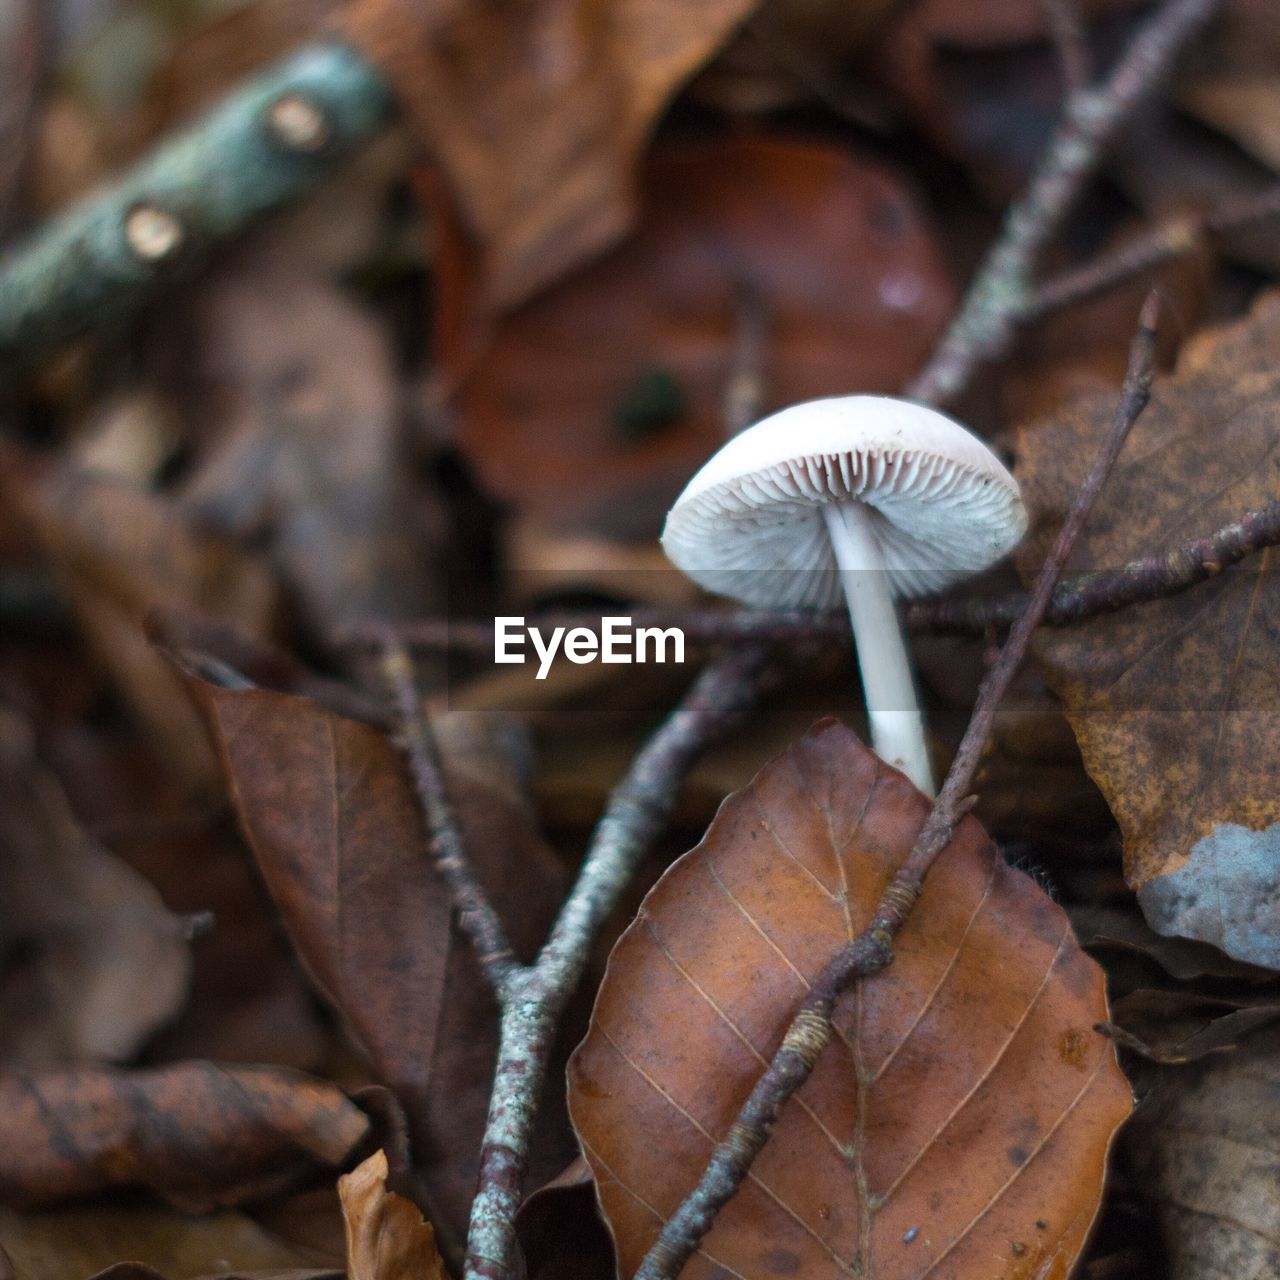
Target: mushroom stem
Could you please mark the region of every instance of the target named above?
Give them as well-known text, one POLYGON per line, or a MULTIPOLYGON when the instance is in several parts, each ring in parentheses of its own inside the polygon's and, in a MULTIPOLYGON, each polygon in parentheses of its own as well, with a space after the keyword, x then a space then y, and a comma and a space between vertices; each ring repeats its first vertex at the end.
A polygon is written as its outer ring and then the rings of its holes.
POLYGON ((912 669, 893 598, 879 541, 863 503, 855 501, 825 506, 824 514, 852 625, 868 713, 873 749, 883 759, 901 770, 931 798, 936 791, 912 669))

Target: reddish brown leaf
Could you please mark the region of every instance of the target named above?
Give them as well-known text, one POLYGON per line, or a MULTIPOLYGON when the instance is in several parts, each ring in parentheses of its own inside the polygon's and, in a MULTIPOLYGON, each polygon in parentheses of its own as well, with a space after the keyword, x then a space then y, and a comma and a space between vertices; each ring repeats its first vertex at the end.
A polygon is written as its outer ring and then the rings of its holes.
MULTIPOLYGON (((887 971, 841 999, 836 1039, 780 1120, 749 1181, 719 1217, 686 1275, 942 1277, 1066 1277, 1097 1211, 1110 1138, 1131 1109, 1130 1091, 1109 1044, 1091 1028, 1107 1016, 1102 972, 1077 946, 1064 913, 1024 874, 1005 865, 975 819, 966 818, 929 879, 887 971)), ((703 841, 664 876, 613 953, 586 1038, 571 1063, 571 1112, 618 1245, 623 1275, 633 1271, 662 1221, 690 1190, 782 1036, 812 977, 862 925, 925 819, 928 801, 837 723, 827 722, 762 771, 749 787, 726 801, 703 841)))
POLYGON ((368 1119, 337 1087, 285 1069, 190 1063, 157 1070, 131 1072, 87 1067, 0 1075, 0 1199, 10 1204, 41 1205, 112 1189, 143 1186, 188 1212, 203 1212, 277 1191, 318 1167, 339 1165, 368 1131, 368 1119))
POLYGON ((412 1202, 387 1190, 388 1162, 384 1151, 380 1150, 338 1181, 347 1240, 347 1280, 447 1280, 432 1228, 412 1202))
MULTIPOLYGON (((1040 635, 1035 646, 1050 685, 1062 699, 1087 767, 1119 822, 1124 839, 1125 874, 1155 930, 1207 942, 1248 963, 1280 969, 1280 754, 1275 749, 1276 706, 1280 706, 1280 665, 1275 660, 1275 637, 1280 624, 1280 580, 1274 571, 1275 551, 1268 548, 1235 568, 1176 596, 1040 635)), ((1111 569, 1213 530, 1274 498, 1280 443, 1274 425, 1280 385, 1274 353, 1280 337, 1280 294, 1263 295, 1249 318, 1199 336, 1184 348, 1175 377, 1160 381, 1078 544, 1074 568, 1111 569)), ((1044 550, 1111 421, 1111 393, 1074 400, 1058 417, 1021 431, 1017 473, 1034 525, 1018 566, 1028 578, 1038 572, 1044 550)))
MULTIPOLYGON (((466 940, 453 923, 449 894, 428 858, 424 829, 400 755, 383 734, 298 698, 263 690, 230 692, 192 681, 214 724, 232 795, 262 872, 303 962, 368 1054, 381 1080, 398 1093, 413 1123, 415 1163, 428 1185, 433 1223, 443 1233, 466 1223, 496 1046, 496 1009, 466 940)), ((478 871, 508 921, 514 944, 527 955, 541 942, 560 894, 562 872, 553 854, 532 830, 527 811, 490 741, 485 752, 453 750, 447 724, 441 728, 452 794, 478 871)))
POLYGON ((459 398, 463 444, 491 491, 547 527, 602 532, 627 541, 654 537, 666 508, 690 474, 724 440, 723 400, 743 291, 757 298, 767 333, 767 408, 840 391, 893 391, 917 367, 952 306, 952 288, 919 208, 890 172, 833 147, 755 140, 733 140, 657 151, 645 167, 643 227, 626 245, 502 322, 478 358, 469 341, 467 297, 449 294, 442 300, 449 362, 462 381, 459 398))
POLYGON ((390 73, 415 124, 442 165, 465 220, 485 254, 486 302, 497 307, 514 304, 617 238, 628 228, 632 215, 634 166, 652 125, 678 86, 712 54, 759 0, 542 0, 498 11, 459 0, 349 0, 347 26, 351 38, 390 73))

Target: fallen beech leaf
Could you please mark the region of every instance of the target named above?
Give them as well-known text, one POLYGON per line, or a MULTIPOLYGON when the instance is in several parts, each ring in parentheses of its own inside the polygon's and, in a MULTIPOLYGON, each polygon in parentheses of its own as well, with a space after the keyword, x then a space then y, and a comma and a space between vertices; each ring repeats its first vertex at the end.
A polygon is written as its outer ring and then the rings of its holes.
MULTIPOLYGON (((497 1010, 467 941, 454 922, 448 891, 428 858, 424 828, 400 755, 384 735, 302 699, 264 690, 229 692, 192 679, 189 684, 210 713, 234 802, 266 882, 300 956, 323 993, 339 1009, 383 1082, 398 1094, 412 1123, 415 1163, 427 1186, 433 1223, 442 1237, 464 1226, 472 1195, 496 1047, 497 1010)), ((562 892, 563 872, 555 856, 534 832, 516 786, 505 778, 502 752, 451 749, 449 727, 439 725, 451 792, 477 870, 508 925, 514 946, 527 957, 542 941, 562 892)))
POLYGON ((335 1086, 283 1068, 186 1063, 154 1070, 128 1071, 87 1067, 0 1075, 0 1199, 11 1204, 41 1206, 110 1189, 146 1187, 185 1212, 203 1212, 279 1191, 320 1166, 339 1166, 368 1131, 369 1119, 335 1086))
MULTIPOLYGON (((1107 1016, 1102 971, 1077 947, 1065 915, 1028 877, 1005 864, 974 818, 968 817, 939 861, 884 973, 841 998, 834 1039, 809 1080, 784 1111, 748 1182, 718 1217, 688 1276, 827 1276, 1065 1277, 1098 1209, 1110 1137, 1130 1111, 1130 1091, 1110 1045, 1091 1028, 1107 1016)), ((928 801, 839 724, 827 722, 762 771, 747 789, 727 799, 702 842, 663 877, 612 954, 587 1037, 571 1061, 571 1111, 626 1273, 631 1275, 661 1223, 691 1189, 782 1036, 812 977, 863 924, 926 817, 928 801)))
POLYGON ((1256 1033, 1235 1053, 1216 1056, 1193 1068, 1166 1068, 1147 1103, 1135 1114, 1126 1145, 1161 1221, 1171 1265, 1170 1280, 1268 1280, 1280 1274, 1280 1197, 1277 1193, 1277 1166, 1280 1162, 1280 1110, 1274 1103, 1280 1088, 1280 1028, 1256 1033))
MULTIPOLYGON (((1062 698, 1086 765, 1118 820, 1124 839, 1125 874, 1156 931, 1210 942, 1241 961, 1280 969, 1280 719, 1280 670, 1273 647, 1280 622, 1280 586, 1271 549, 1181 595, 1039 635, 1035 648, 1052 689, 1062 698)), ((1274 497, 1280 438, 1274 429, 1280 386, 1274 351, 1280 339, 1280 295, 1268 294, 1241 322, 1201 335, 1185 347, 1175 376, 1158 385, 1080 540, 1073 569, 1111 568, 1217 527, 1274 497)), ((1111 416, 1112 395, 1080 398, 1058 417, 1020 432, 1018 476, 1034 525, 1018 566, 1029 577, 1039 570, 1039 557, 1091 460, 1111 416)))
POLYGON ((892 173, 833 146, 738 139, 657 150, 645 164, 641 229, 626 244, 503 321, 478 355, 470 338, 470 300, 464 289, 445 290, 441 301, 446 363, 459 384, 461 442, 491 492, 548 527, 609 534, 618 541, 641 542, 655 537, 668 505, 692 472, 724 439, 723 402, 744 291, 757 299, 767 336, 767 409, 833 392, 894 390, 917 368, 952 307, 953 291, 923 213, 892 173))
POLYGON ((55 468, 37 479, 15 463, 4 468, 0 480, 18 511, 32 524, 40 547, 72 605, 97 659, 107 668, 129 705, 150 732, 169 765, 191 783, 206 784, 216 777, 216 767, 198 716, 172 669, 146 638, 142 622, 153 607, 204 613, 235 625, 251 635, 269 635, 274 630, 278 592, 262 560, 222 538, 196 531, 169 499, 71 467, 55 468))
POLYGON ((166 909, 153 885, 78 826, 60 784, 36 759, 31 728, 15 714, 0 706, 0 958, 0 1026, 0 1065, 34 1067, 67 1060, 124 1061, 183 1007, 188 991, 192 962, 183 920, 166 909))
POLYGON ((631 225, 634 168, 653 123, 678 88, 722 43, 759 0, 542 0, 497 12, 459 0, 349 0, 345 25, 350 38, 390 74, 412 119, 444 171, 465 221, 484 253, 487 305, 510 307, 618 238, 631 225))
POLYGON ((12 1273, 6 1274, 0 1257, 0 1279, 11 1280, 180 1280, 268 1280, 343 1280, 342 1272, 311 1252, 282 1242, 243 1213, 225 1211, 197 1218, 155 1209, 92 1206, 20 1216, 9 1208, 0 1207, 0 1246, 11 1261, 12 1273))
POLYGON ((347 1240, 347 1280, 448 1280, 435 1242, 434 1231, 412 1202, 386 1189, 388 1166, 385 1151, 379 1150, 338 1181, 347 1240))

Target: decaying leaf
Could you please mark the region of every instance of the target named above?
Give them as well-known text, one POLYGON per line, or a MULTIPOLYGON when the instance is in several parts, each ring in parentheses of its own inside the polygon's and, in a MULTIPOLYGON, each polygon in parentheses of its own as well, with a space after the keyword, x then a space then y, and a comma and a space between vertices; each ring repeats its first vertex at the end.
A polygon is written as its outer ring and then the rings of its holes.
MULTIPOLYGON (((299 698, 262 690, 231 692, 191 681, 214 725, 233 799, 262 871, 301 958, 325 995, 341 1012, 383 1081, 399 1095, 413 1124, 415 1162, 428 1185, 433 1223, 442 1236, 466 1223, 496 1046, 497 1010, 466 940, 454 922, 448 891, 428 858, 424 829, 402 759, 385 735, 299 698)), ((447 781, 482 881, 507 919, 514 945, 527 955, 542 941, 561 893, 562 871, 554 855, 532 830, 524 804, 503 781, 502 753, 490 750, 483 767, 451 764, 447 781)))
MULTIPOLYGON (((1120 824, 1125 846, 1125 874, 1156 931, 1207 941, 1244 962, 1280 969, 1280 666, 1274 658, 1280 624, 1280 581, 1268 550, 1183 594, 1041 635, 1036 650, 1051 685, 1063 700, 1086 764, 1120 824)), ((1280 295, 1267 294, 1245 320, 1198 337, 1185 348, 1175 376, 1159 385, 1097 504, 1080 544, 1075 568, 1115 568, 1215 528, 1275 497, 1280 441, 1275 429, 1280 383, 1274 352, 1280 337, 1280 295)), ((1038 570, 1042 551, 1092 458, 1112 413, 1111 396, 1077 400, 1059 417, 1022 431, 1017 475, 1035 524, 1019 566, 1026 575, 1038 570)))
POLYGON ((630 226, 633 210, 633 170, 654 121, 675 91, 720 45, 759 0, 545 0, 497 11, 457 0, 434 4, 421 0, 349 0, 346 27, 352 39, 389 72, 414 122, 442 167, 463 217, 484 253, 487 303, 495 308, 513 305, 618 238, 630 226))
MULTIPOLYGON (((1076 944, 1065 915, 1027 876, 1006 865, 973 817, 965 819, 931 875, 887 972, 845 995, 837 1011, 837 1037, 779 1121, 748 1182, 717 1219, 686 1275, 881 1277, 1065 1277, 1098 1210, 1108 1143, 1130 1109, 1130 1092, 1110 1046, 1092 1027, 1107 1016, 1102 973, 1076 944)), ((929 802, 838 724, 827 722, 770 765, 723 806, 702 843, 667 872, 613 952, 587 1037, 571 1061, 571 1112, 618 1246, 623 1275, 632 1273, 661 1223, 690 1190, 778 1042, 813 976, 862 925, 923 823, 929 802)))
POLYGON ((338 1182, 347 1240, 347 1280, 447 1280, 432 1228, 412 1202, 386 1189, 388 1164, 385 1152, 380 1149, 338 1182))
POLYGON ((1165 1069, 1149 1100, 1136 1112, 1126 1145, 1162 1223, 1173 1280, 1270 1280, 1280 1273, 1280 1195, 1276 1194, 1280 1161, 1280 1110, 1274 1103, 1280 1088, 1280 1030, 1271 1028, 1257 1033, 1234 1053, 1213 1057, 1196 1067, 1165 1069))
POLYGON ((16 714, 0 706, 0 977, 0 1064, 35 1068, 66 1060, 125 1061, 184 1005, 192 962, 184 922, 165 908, 158 893, 144 878, 81 829, 57 780, 36 759, 31 728, 16 714))
POLYGON ((655 150, 644 166, 642 227, 626 244, 495 326, 491 342, 477 350, 471 336, 472 304, 468 292, 446 287, 442 299, 446 362, 457 381, 462 444, 490 491, 544 527, 610 537, 618 542, 652 542, 668 506, 690 475, 725 439, 724 395, 732 367, 739 313, 753 307, 764 333, 767 408, 847 391, 892 391, 917 368, 953 306, 953 289, 921 209, 893 173, 836 147, 768 140, 739 139, 655 150))
POLYGON ((244 1214, 228 1210, 197 1218, 157 1209, 88 1206, 22 1216, 0 1206, 0 1279, 5 1280, 185 1280, 320 1280, 343 1280, 343 1272, 329 1260, 280 1240, 244 1214), (4 1254, 12 1267, 5 1271, 4 1254))
POLYGON ((369 1119, 335 1086, 283 1068, 186 1063, 154 1070, 130 1071, 86 1067, 0 1074, 0 1200, 13 1205, 42 1206, 111 1189, 146 1188, 185 1212, 204 1212, 279 1191, 317 1168, 339 1166, 368 1131, 369 1119))

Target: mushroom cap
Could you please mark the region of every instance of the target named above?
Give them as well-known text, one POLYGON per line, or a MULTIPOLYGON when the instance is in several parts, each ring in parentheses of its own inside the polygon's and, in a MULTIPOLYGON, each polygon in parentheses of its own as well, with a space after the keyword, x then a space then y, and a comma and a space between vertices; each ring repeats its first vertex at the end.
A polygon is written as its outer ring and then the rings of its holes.
POLYGON ((841 601, 841 586, 822 508, 832 503, 864 502, 879 540, 893 593, 900 596, 926 595, 1005 557, 1025 534, 1027 519, 1015 479, 985 444, 960 424, 924 405, 890 397, 857 395, 808 401, 772 414, 730 440, 697 472, 668 513, 661 541, 668 558, 703 588, 759 607, 832 609, 841 601))

